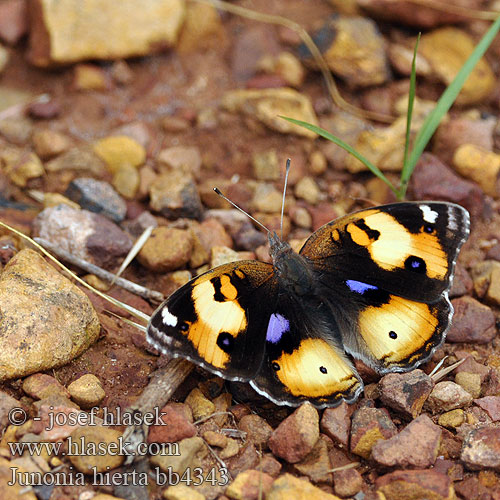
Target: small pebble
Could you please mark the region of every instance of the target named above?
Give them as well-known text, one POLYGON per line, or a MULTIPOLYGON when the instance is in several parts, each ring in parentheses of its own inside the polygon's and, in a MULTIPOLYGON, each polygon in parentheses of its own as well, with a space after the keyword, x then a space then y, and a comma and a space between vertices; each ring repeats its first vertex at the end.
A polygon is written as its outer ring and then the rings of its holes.
POLYGON ((117 454, 120 448, 119 439, 122 435, 120 431, 113 429, 108 426, 84 426, 76 429, 72 432, 71 437, 77 452, 73 454, 69 454, 68 457, 75 469, 86 474, 93 474, 94 472, 102 472, 119 467, 123 463, 125 456, 117 454), (85 451, 94 446, 96 450, 103 446, 108 451, 104 454, 90 454, 85 451))
MULTIPOLYGON (((197 491, 193 488, 183 484, 178 484, 167 487, 163 492, 162 495, 165 500, 205 500, 206 498, 203 494, 197 491)), ((96 498, 95 496, 93 500, 96 498)))
POLYGON ((114 173, 112 181, 112 185, 120 195, 127 199, 131 200, 134 199, 140 186, 140 177, 138 169, 129 164, 122 164, 114 173))
POLYGON ((109 89, 110 85, 110 80, 102 68, 95 65, 87 64, 78 64, 74 67, 73 84, 74 88, 79 91, 101 91, 109 89))
POLYGON ((257 449, 266 449, 268 441, 273 432, 272 427, 261 416, 254 414, 250 414, 242 417, 239 422, 239 429, 246 433, 246 439, 254 443, 257 449))
POLYGON ((126 212, 126 204, 109 183, 91 178, 86 178, 80 177, 71 182, 65 194, 68 198, 76 202, 83 208, 92 212, 101 214, 109 218, 115 222, 120 222, 125 218, 126 212))
POLYGON ((159 212, 165 217, 175 219, 182 217, 197 219, 201 218, 202 210, 202 206, 197 188, 192 177, 183 172, 172 171, 158 176, 150 186, 150 205, 153 211, 159 212))
POLYGON ((253 153, 252 160, 253 171, 256 179, 262 181, 274 181, 279 179, 281 174, 281 168, 276 150, 272 149, 266 151, 253 153))
POLYGON ((193 418, 191 410, 187 404, 181 403, 170 402, 160 410, 160 414, 165 413, 160 418, 166 425, 150 425, 146 442, 167 443, 180 441, 197 435, 197 429, 193 424, 193 418))
POLYGON ((268 213, 278 213, 281 211, 282 201, 282 194, 271 184, 259 183, 255 190, 252 202, 252 206, 256 211, 268 213))
POLYGON ((297 198, 302 199, 308 203, 315 205, 319 202, 320 196, 320 191, 318 186, 316 182, 311 177, 305 176, 300 179, 295 186, 295 190, 294 191, 297 198))
POLYGON ((70 394, 66 388, 56 379, 49 375, 41 373, 37 373, 24 379, 22 387, 24 392, 31 397, 38 400, 43 399, 52 395, 60 395, 69 398, 70 394))
POLYGON ((456 374, 455 377, 455 382, 468 392, 473 398, 479 398, 481 394, 481 375, 476 373, 471 373, 463 371, 456 374))
POLYGON ((375 482, 375 487, 379 498, 386 500, 400 500, 421 499, 444 500, 453 500, 456 498, 453 487, 453 483, 447 474, 430 469, 424 470, 398 470, 384 475, 377 478, 375 482))
POLYGON ((298 478, 289 473, 285 473, 275 480, 272 485, 266 496, 266 500, 301 500, 305 499, 324 500, 336 500, 335 496, 326 492, 310 483, 309 481, 298 478))
POLYGON ((465 412, 461 409, 456 409, 444 413, 439 416, 438 420, 438 424, 441 426, 454 429, 462 425, 465 421, 465 412))
POLYGON ((417 369, 407 373, 393 373, 385 375, 380 381, 378 385, 381 400, 384 404, 408 417, 414 418, 419 415, 426 400, 434 387, 434 383, 430 377, 421 370, 417 369))
POLYGON ((309 157, 309 170, 313 176, 317 176, 321 175, 326 171, 327 167, 327 160, 324 154, 319 150, 314 150, 309 157))
POLYGON ((313 448, 319 437, 319 416, 317 411, 311 404, 305 403, 280 423, 271 436, 268 441, 268 445, 274 455, 285 460, 289 463, 296 463, 303 459, 313 448))
POLYGON ((348 447, 349 436, 351 425, 351 417, 356 407, 343 402, 335 408, 327 408, 324 410, 320 425, 321 431, 331 438, 336 443, 344 448, 348 447))
POLYGON ((500 473, 500 427, 490 428, 486 427, 471 430, 465 437, 460 458, 465 463, 466 467, 472 470, 484 470, 484 468, 491 468, 500 473))
POLYGON ((123 165, 129 165, 133 167, 137 167, 143 164, 146 158, 146 152, 143 146, 130 137, 123 135, 119 136, 111 136, 101 139, 94 144, 93 149, 96 154, 106 163, 110 172, 114 174, 123 165))
POLYGON ((342 498, 353 497, 363 488, 363 480, 361 475, 356 468, 352 468, 333 472, 334 488, 335 494, 342 498))
POLYGON ((39 130, 35 130, 32 137, 33 145, 36 153, 42 160, 46 160, 65 152, 71 147, 71 140, 66 135, 49 129, 43 129, 39 130))
POLYGON ((432 422, 432 420, 426 415, 421 415, 408 424, 404 429, 394 436, 388 439, 377 441, 373 447, 371 457, 380 465, 387 467, 399 467, 404 468, 408 467, 425 468, 430 467, 436 461, 441 437, 441 428, 432 422))
POLYGON ((256 470, 250 469, 238 474, 230 485, 225 489, 225 495, 231 499, 238 500, 257 500, 261 497, 265 496, 270 489, 274 480, 274 478, 267 474, 256 470))
POLYGON ((151 235, 142 248, 137 257, 138 261, 144 266, 153 271, 160 272, 166 272, 178 269, 186 265, 190 260, 192 248, 192 241, 189 231, 173 228, 168 228, 164 226, 160 226, 152 231, 151 235))
POLYGON ((374 445, 380 440, 389 439, 397 434, 397 429, 391 419, 387 410, 383 408, 362 407, 354 412, 351 425, 350 451, 366 459, 370 457, 374 445))
POLYGON ((193 469, 201 466, 201 461, 208 455, 209 451, 206 445, 201 437, 195 436, 181 440, 179 443, 179 454, 160 454, 152 456, 150 460, 153 467, 158 466, 163 472, 170 473, 174 472, 182 476, 187 469, 193 469))
POLYGON ((191 408, 195 421, 207 417, 215 412, 215 407, 214 403, 207 399, 199 389, 195 388, 189 394, 185 399, 185 403, 191 408))
POLYGON ((78 378, 69 385, 67 389, 71 396, 72 400, 76 402, 82 409, 89 409, 99 404, 104 398, 106 394, 99 379, 94 374, 87 374, 78 378))
POLYGON ((464 407, 472 402, 472 396, 459 385, 450 381, 443 381, 437 383, 435 386, 426 402, 426 406, 434 413, 438 413, 464 407))
POLYGON ((131 238, 115 224, 105 217, 85 210, 76 210, 65 204, 44 209, 33 222, 34 234, 48 241, 66 251, 78 257, 105 268, 109 269, 114 267, 122 257, 126 255, 132 246, 131 238))
POLYGON ((0 121, 0 136, 2 136, 10 143, 18 145, 24 145, 29 141, 33 131, 33 125, 30 119, 13 117, 14 118, 5 118, 0 121))
POLYGON ((197 147, 183 146, 174 146, 160 151, 157 157, 157 162, 161 171, 165 168, 176 171, 180 171, 192 175, 196 178, 200 176, 202 161, 201 155, 199 150, 197 147))

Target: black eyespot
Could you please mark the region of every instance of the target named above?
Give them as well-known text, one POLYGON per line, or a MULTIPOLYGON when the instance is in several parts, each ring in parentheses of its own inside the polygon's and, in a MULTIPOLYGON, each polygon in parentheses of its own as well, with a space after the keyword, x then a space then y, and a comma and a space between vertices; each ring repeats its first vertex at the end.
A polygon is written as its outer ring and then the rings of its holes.
POLYGON ((319 369, 321 373, 325 374, 329 373, 327 371, 327 368, 323 366, 319 366, 321 367, 319 369))
POLYGON ((218 336, 217 340, 217 344, 220 349, 227 353, 231 353, 234 347, 234 337, 230 334, 227 332, 221 332, 218 336))
POLYGON ((397 339, 397 333, 393 331, 390 331, 389 333, 389 337, 392 339, 397 339))
POLYGON ((189 329, 189 325, 185 322, 184 322, 180 324, 179 327, 180 330, 185 332, 186 331, 189 329))
POLYGON ((272 365, 271 365, 274 371, 278 371, 280 370, 280 366, 277 362, 273 362, 272 365))
POLYGON ((416 256, 409 256, 405 261, 404 265, 406 269, 421 274, 426 274, 426 265, 425 261, 421 258, 416 256))
POLYGON ((428 233, 432 233, 434 230, 434 226, 430 224, 425 224, 423 228, 424 232, 428 233))

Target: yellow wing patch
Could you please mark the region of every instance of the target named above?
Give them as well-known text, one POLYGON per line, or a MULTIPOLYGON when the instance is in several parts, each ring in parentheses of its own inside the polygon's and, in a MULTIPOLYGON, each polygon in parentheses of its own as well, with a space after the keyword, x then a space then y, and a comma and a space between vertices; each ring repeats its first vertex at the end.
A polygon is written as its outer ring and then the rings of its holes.
POLYGON ((355 243, 367 248, 372 259, 382 268, 390 271, 396 268, 404 268, 406 259, 412 256, 420 257, 425 261, 427 276, 431 278, 444 279, 448 270, 448 261, 446 253, 441 246, 437 237, 434 233, 427 233, 423 232, 416 234, 409 231, 392 216, 384 212, 374 212, 363 218, 367 227, 366 230, 352 222, 347 225, 346 229, 355 243), (378 232, 376 238, 369 231, 378 232))
POLYGON ((368 307, 360 313, 358 322, 360 332, 368 347, 376 359, 389 363, 396 363, 406 359, 423 347, 433 335, 439 323, 438 319, 433 313, 429 305, 405 299, 392 295, 389 303, 376 307, 368 307))
POLYGON ((280 381, 289 391, 293 395, 314 398, 326 397, 336 393, 343 393, 350 392, 355 386, 360 384, 349 364, 324 340, 316 338, 306 338, 300 344, 291 354, 283 353, 276 361, 280 368, 275 372, 280 381))
POLYGON ((241 332, 247 329, 247 318, 245 312, 235 299, 237 294, 236 288, 231 284, 229 276, 223 275, 221 279, 221 293, 229 300, 222 302, 215 300, 216 289, 210 280, 203 281, 194 285, 192 292, 192 297, 197 320, 191 323, 187 321, 188 327, 186 333, 187 337, 202 358, 207 362, 218 368, 224 368, 230 360, 230 356, 216 344, 221 332, 226 332, 235 338, 241 332))

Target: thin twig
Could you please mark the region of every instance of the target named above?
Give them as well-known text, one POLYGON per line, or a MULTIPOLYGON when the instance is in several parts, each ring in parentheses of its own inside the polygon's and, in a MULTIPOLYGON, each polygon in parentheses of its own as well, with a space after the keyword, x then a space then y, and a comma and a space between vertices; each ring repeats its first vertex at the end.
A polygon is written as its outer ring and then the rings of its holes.
POLYGON ((358 467, 360 464, 360 462, 354 462, 341 466, 328 470, 327 472, 331 473, 341 471, 350 469, 358 467))
MULTIPOLYGON (((155 371, 148 385, 134 403, 126 411, 126 413, 142 415, 154 412, 155 408, 162 408, 189 374, 193 368, 193 364, 185 359, 180 358, 176 358, 169 361, 166 366, 155 371)), ((136 450, 139 445, 144 442, 148 429, 146 425, 131 425, 123 432, 123 441, 129 443, 130 450, 136 450)), ((130 463, 140 458, 140 454, 127 456, 126 463, 130 463)))
MULTIPOLYGON (((41 245, 55 254, 60 258, 104 280, 112 281, 115 275, 103 269, 60 248, 44 239, 36 237, 34 240, 41 245)), ((133 293, 143 297, 161 302, 164 300, 164 296, 159 292, 143 287, 123 278, 116 278, 115 284, 133 293)))
POLYGON ((119 269, 111 281, 110 286, 113 286, 129 264, 133 260, 143 247, 145 243, 149 238, 155 226, 148 226, 141 235, 136 241, 124 260, 121 265, 119 269))
POLYGON ((149 316, 133 307, 118 300, 113 297, 107 295, 96 289, 82 279, 69 269, 49 252, 39 243, 25 234, 0 220, 0 226, 15 234, 24 240, 29 242, 56 265, 76 281, 100 297, 116 306, 125 310, 134 316, 146 322, 149 320, 149 316))
POLYGON ((437 372, 433 375, 431 377, 434 382, 437 382, 447 375, 449 373, 456 369, 459 366, 467 359, 463 358, 455 363, 437 372))

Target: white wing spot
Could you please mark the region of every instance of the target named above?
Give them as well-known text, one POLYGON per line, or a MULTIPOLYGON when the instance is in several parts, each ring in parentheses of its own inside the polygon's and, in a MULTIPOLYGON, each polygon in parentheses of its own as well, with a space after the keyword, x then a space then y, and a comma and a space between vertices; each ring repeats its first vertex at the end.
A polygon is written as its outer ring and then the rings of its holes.
POLYGON ((170 312, 166 306, 162 309, 162 315, 163 323, 168 326, 174 327, 177 325, 178 319, 178 318, 171 313, 170 312))
POLYGON ((429 206, 425 205, 419 205, 419 207, 423 214, 423 218, 426 222, 431 223, 435 223, 438 216, 438 212, 432 210, 429 206))
POLYGON ((456 219, 454 215, 452 207, 448 207, 448 228, 454 231, 458 229, 458 227, 456 219))

